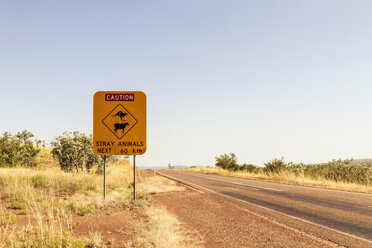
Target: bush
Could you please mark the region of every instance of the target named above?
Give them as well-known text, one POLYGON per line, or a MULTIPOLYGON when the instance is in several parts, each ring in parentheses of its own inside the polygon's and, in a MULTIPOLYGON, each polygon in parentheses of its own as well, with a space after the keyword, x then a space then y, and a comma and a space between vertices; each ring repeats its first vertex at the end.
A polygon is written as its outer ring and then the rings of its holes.
POLYGON ((288 171, 296 175, 296 176, 303 175, 304 175, 305 171, 307 167, 307 166, 302 163, 297 164, 291 163, 289 163, 289 166, 287 168, 288 171))
POLYGON ((372 164, 364 163, 358 163, 351 159, 341 160, 343 159, 333 160, 323 164, 306 165, 302 163, 297 164, 291 163, 285 163, 282 158, 280 159, 275 159, 265 163, 265 168, 267 172, 277 173, 284 170, 292 173, 297 176, 302 176, 309 177, 314 179, 321 178, 337 182, 351 183, 355 183, 365 185, 372 185, 372 164))
POLYGON ((255 168, 257 167, 251 164, 243 164, 240 168, 240 170, 250 172, 250 173, 255 172, 257 168, 255 168))
POLYGON ((15 136, 8 132, 5 132, 1 138, 0 136, 0 166, 10 167, 14 167, 20 165, 26 167, 32 167, 36 166, 36 157, 40 150, 34 147, 33 142, 31 138, 35 136, 30 132, 25 130, 22 132, 18 132, 15 136))
POLYGON ((50 182, 49 178, 47 176, 38 174, 31 177, 31 179, 32 185, 36 188, 44 188, 42 187, 47 188, 49 186, 50 182))
POLYGON ((235 154, 234 153, 230 153, 230 155, 226 154, 220 155, 219 157, 215 157, 216 161, 216 166, 221 168, 229 170, 233 170, 235 171, 239 169, 239 165, 237 163, 237 159, 235 154))
POLYGON ((325 164, 318 164, 306 166, 304 173, 307 176, 314 178, 320 177, 337 182, 355 183, 367 185, 372 185, 372 164, 363 164, 355 162, 353 159, 348 159, 344 160, 338 159, 340 160, 332 160, 325 164))
POLYGON ((87 135, 77 131, 73 132, 64 132, 63 135, 59 136, 51 143, 53 147, 52 152, 53 156, 58 159, 61 169, 67 172, 72 172, 75 170, 76 172, 83 171, 84 167, 89 171, 94 165, 98 165, 99 168, 101 168, 103 161, 102 157, 97 155, 93 153, 93 140, 92 135, 87 135))
POLYGON ((278 173, 283 170, 286 169, 287 165, 284 161, 284 159, 283 157, 279 159, 276 158, 264 164, 267 171, 267 172, 278 173))
POLYGON ((85 216, 90 214, 90 213, 94 212, 96 208, 95 207, 93 204, 89 204, 89 205, 81 207, 81 210, 80 208, 77 214, 81 216, 85 216))

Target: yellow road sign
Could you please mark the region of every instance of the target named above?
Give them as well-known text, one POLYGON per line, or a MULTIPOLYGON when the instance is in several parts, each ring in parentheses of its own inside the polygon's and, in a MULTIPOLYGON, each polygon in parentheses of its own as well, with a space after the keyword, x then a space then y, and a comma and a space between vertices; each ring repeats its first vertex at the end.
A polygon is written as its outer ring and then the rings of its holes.
POLYGON ((145 153, 146 149, 146 96, 144 92, 138 91, 128 91, 124 92, 118 91, 100 91, 95 93, 93 104, 93 149, 95 154, 100 155, 139 155, 145 153))

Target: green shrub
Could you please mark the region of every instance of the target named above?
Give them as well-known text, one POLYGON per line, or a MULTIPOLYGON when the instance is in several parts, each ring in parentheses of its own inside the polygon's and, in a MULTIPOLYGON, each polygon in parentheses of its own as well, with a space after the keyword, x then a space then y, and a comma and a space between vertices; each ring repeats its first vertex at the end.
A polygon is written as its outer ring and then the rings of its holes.
POLYGON ((249 172, 251 173, 256 171, 256 166, 255 166, 251 164, 243 164, 240 168, 240 170, 249 172))
POLYGON ((284 161, 284 159, 283 157, 279 159, 276 158, 266 163, 264 163, 265 167, 267 171, 267 172, 278 173, 283 170, 286 169, 287 165, 284 161))
POLYGON ((321 164, 305 165, 302 163, 297 164, 291 163, 285 163, 282 157, 281 159, 275 159, 265 163, 265 171, 273 173, 278 173, 282 171, 287 171, 297 176, 303 176, 315 179, 321 178, 337 182, 352 183, 360 184, 365 185, 372 185, 372 164, 364 163, 358 163, 352 159, 348 159, 344 160, 341 159, 329 161, 328 163, 321 164))
POLYGON ((85 216, 89 214, 90 213, 94 212, 96 209, 94 205, 93 204, 89 204, 89 205, 84 206, 78 210, 77 214, 81 216, 85 216))
POLYGON ((76 171, 76 172, 83 171, 85 167, 88 172, 94 165, 98 165, 98 169, 99 171, 103 163, 102 157, 97 155, 93 153, 93 139, 92 135, 88 135, 76 131, 74 132, 64 132, 63 135, 59 136, 51 143, 53 147, 52 152, 53 157, 57 158, 59 162, 61 169, 67 172, 71 172, 76 171))
POLYGON ((71 202, 67 204, 65 208, 66 208, 66 210, 70 212, 75 213, 77 208, 75 203, 71 202))
POLYGON ((62 181, 64 182, 59 182, 59 185, 57 187, 57 191, 59 192, 66 193, 70 195, 72 195, 74 194, 81 189, 80 185, 76 182, 68 182, 62 181))
POLYGON ((31 179, 32 185, 36 188, 47 188, 50 184, 50 180, 47 176, 39 174, 32 176, 31 179))
POLYGON ((40 150, 34 147, 34 142, 31 138, 35 136, 30 132, 25 130, 22 132, 18 132, 15 136, 8 132, 5 132, 0 138, 0 166, 5 167, 14 167, 20 165, 26 167, 32 167, 36 166, 36 157, 40 150))
POLYGON ((133 206, 131 204, 127 203, 123 203, 122 205, 121 203, 121 207, 126 210, 127 209, 131 209, 133 206))
POLYGON ((372 185, 372 164, 363 164, 355 162, 353 159, 348 159, 344 160, 338 159, 340 160, 333 160, 327 163, 323 164, 318 164, 306 166, 304 173, 306 177, 307 176, 313 178, 323 178, 337 182, 354 183, 366 185, 372 185))
POLYGON ((235 154, 233 153, 229 153, 231 154, 224 154, 217 157, 215 157, 216 161, 216 167, 220 167, 220 168, 229 170, 233 170, 235 171, 239 169, 239 165, 237 163, 237 159, 235 154))
POLYGON ((305 165, 302 163, 297 164, 291 163, 290 163, 288 167, 286 169, 290 172, 296 175, 296 176, 303 175, 304 175, 306 169, 306 165, 305 165))

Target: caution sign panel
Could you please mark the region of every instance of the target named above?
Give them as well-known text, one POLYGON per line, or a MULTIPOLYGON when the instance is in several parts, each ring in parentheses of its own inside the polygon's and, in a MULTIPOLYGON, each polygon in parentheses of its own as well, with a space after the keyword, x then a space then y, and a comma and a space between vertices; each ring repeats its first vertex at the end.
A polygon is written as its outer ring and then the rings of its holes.
POLYGON ((140 91, 121 92, 115 91, 100 91, 95 93, 93 104, 93 149, 95 154, 100 155, 140 155, 146 152, 146 94, 140 91))

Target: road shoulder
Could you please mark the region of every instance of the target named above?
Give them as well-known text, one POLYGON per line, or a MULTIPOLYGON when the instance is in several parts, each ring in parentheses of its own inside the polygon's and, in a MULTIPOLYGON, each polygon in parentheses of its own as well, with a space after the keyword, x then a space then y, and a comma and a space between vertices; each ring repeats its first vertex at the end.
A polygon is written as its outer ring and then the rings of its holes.
POLYGON ((306 247, 339 247, 338 245, 307 234, 295 229, 290 229, 283 225, 279 225, 243 209, 237 205, 230 203, 218 196, 201 193, 188 189, 181 192, 169 192, 152 195, 153 201, 166 207, 168 211, 177 216, 177 218, 192 230, 197 230, 203 237, 206 247, 306 247))

